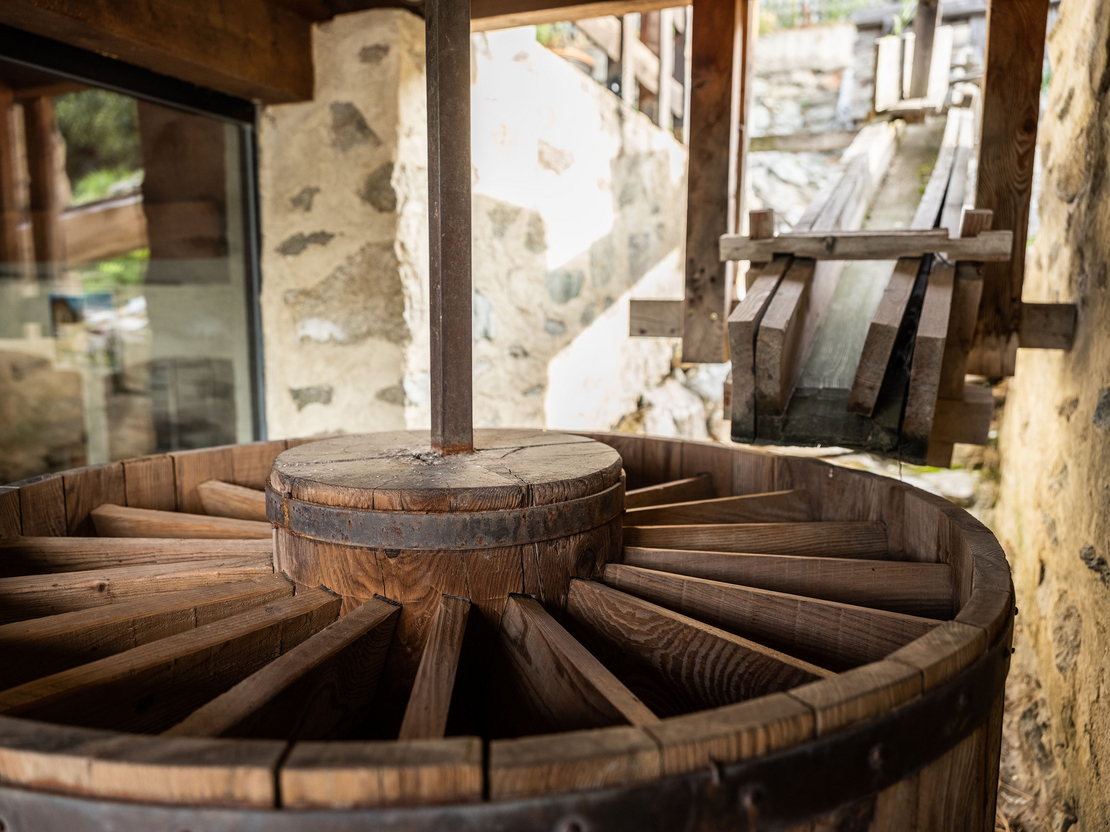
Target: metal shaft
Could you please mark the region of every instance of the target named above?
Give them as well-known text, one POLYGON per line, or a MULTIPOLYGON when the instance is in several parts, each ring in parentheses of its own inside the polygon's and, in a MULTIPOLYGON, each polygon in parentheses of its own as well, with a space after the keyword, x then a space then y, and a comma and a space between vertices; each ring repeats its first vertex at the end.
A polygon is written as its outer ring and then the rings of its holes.
POLYGON ((473 452, 472 373, 470 74, 470 0, 427 0, 425 5, 427 61, 429 220, 430 246, 431 442, 434 449, 444 454, 473 452))

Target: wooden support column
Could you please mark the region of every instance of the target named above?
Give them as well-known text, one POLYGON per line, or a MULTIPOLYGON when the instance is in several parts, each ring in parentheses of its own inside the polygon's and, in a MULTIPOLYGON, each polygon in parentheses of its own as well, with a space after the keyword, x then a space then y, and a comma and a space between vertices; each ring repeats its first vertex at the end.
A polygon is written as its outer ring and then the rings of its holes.
POLYGON ((1014 374, 1021 319, 1021 304, 1045 42, 1049 0, 997 0, 988 10, 988 35, 983 96, 982 123, 975 208, 993 210, 993 228, 1014 231, 1011 262, 987 264, 973 350, 968 363, 968 373, 997 377, 1014 374))
POLYGON ((621 20, 622 27, 621 48, 621 98, 631 107, 636 107, 638 102, 636 74, 636 53, 635 42, 637 38, 637 17, 632 14, 625 14, 621 20))
POLYGON ((22 215, 22 207, 19 203, 19 155, 18 150, 19 138, 13 91, 0 85, 0 263, 16 263, 23 259, 20 245, 18 228, 22 215))
POLYGON ((730 271, 719 257, 719 237, 736 230, 736 194, 742 193, 738 152, 740 147, 741 63, 750 0, 696 0, 693 7, 689 157, 685 284, 685 313, 682 356, 685 362, 719 363, 727 359, 726 338, 730 296, 727 277, 730 271))
POLYGON ((674 73, 674 43, 673 10, 665 9, 658 13, 659 27, 659 82, 657 103, 658 109, 657 123, 662 129, 670 131, 672 125, 673 110, 672 89, 672 81, 674 73))
POLYGON ((928 92, 933 58, 933 47, 938 26, 941 18, 940 9, 940 0, 919 0, 914 23, 914 38, 912 71, 909 88, 909 98, 914 99, 924 98, 928 92))
POLYGON ((64 209, 58 184, 56 163, 57 141, 58 136, 53 99, 39 96, 24 103, 25 130, 30 183, 30 204, 35 256, 36 261, 45 268, 44 274, 50 274, 64 266, 65 258, 64 238, 61 223, 61 214, 64 209))

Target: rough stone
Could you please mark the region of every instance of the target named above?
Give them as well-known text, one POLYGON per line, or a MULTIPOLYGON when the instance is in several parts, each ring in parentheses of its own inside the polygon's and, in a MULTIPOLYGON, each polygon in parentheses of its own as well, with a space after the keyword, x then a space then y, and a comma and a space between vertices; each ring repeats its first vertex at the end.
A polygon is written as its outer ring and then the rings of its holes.
POLYGON ((307 405, 316 403, 326 405, 331 403, 333 397, 334 389, 331 385, 319 385, 301 388, 290 388, 290 394, 299 411, 303 410, 307 405))
POLYGON ((397 194, 392 184, 394 166, 392 162, 385 162, 368 175, 359 194, 360 198, 380 212, 394 212, 397 207, 397 194))
POLYGON ((584 278, 583 272, 579 270, 572 271, 563 269, 546 272, 545 281, 549 295, 555 303, 564 304, 577 297, 581 294, 584 278))
POLYGON ((298 193, 291 198, 290 202, 293 209, 300 210, 306 212, 311 211, 314 197, 321 189, 317 187, 306 187, 301 189, 298 193))
POLYGON ((538 142, 538 161, 540 166, 557 174, 562 174, 574 164, 574 154, 569 151, 557 148, 541 138, 538 142))
POLYGON ((1093 417, 1093 423, 1098 427, 1104 429, 1110 429, 1110 389, 1105 389, 1100 392, 1098 402, 1093 417))
POLYGON ((370 64, 380 64, 385 58, 389 54, 390 48, 388 44, 375 44, 362 47, 359 51, 359 58, 360 62, 370 64))
POLYGON ((295 256, 301 254, 311 245, 325 246, 336 236, 326 231, 317 231, 308 234, 300 233, 295 234, 283 241, 277 248, 278 253, 287 256, 295 256))
POLYGON ((1054 663, 1060 674, 1064 674, 1073 668, 1079 655, 1082 639, 1082 618, 1076 606, 1067 602, 1068 596, 1065 592, 1057 604, 1052 623, 1052 638, 1054 663))
POLYGON ((1089 569, 1096 573, 1103 583, 1110 583, 1110 565, 1105 557, 1098 555, 1096 548, 1092 545, 1088 544, 1083 546, 1080 551, 1080 558, 1087 567, 1089 569))
POLYGON ((375 395, 378 400, 392 404, 401 405, 405 404, 405 396, 403 386, 398 384, 378 390, 375 395))
POLYGON ((564 334, 567 331, 566 324, 561 321, 553 319, 547 319, 544 324, 544 331, 551 335, 556 336, 564 334))
POLYGON ((368 144, 374 147, 381 147, 381 140, 368 124, 362 114, 352 102, 335 102, 330 105, 332 117, 331 129, 333 146, 344 152, 357 145, 368 144))

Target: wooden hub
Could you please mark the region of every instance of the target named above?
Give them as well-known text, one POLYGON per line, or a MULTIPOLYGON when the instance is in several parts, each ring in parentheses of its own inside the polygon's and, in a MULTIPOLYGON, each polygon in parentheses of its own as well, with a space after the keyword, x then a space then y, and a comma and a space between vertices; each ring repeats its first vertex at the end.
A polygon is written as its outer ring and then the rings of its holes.
POLYGON ((432 451, 428 432, 406 431, 350 436, 310 443, 287 451, 276 458, 267 489, 267 513, 274 525, 276 567, 299 583, 324 587, 342 596, 344 615, 378 594, 402 605, 383 681, 382 697, 397 704, 384 710, 397 717, 410 688, 443 596, 467 597, 481 615, 469 623, 471 646, 480 656, 477 664, 483 667, 510 593, 522 591, 537 598, 553 615, 562 616, 571 577, 592 578, 620 552, 623 493, 621 458, 612 448, 585 437, 528 430, 478 430, 474 453, 443 456, 432 451))

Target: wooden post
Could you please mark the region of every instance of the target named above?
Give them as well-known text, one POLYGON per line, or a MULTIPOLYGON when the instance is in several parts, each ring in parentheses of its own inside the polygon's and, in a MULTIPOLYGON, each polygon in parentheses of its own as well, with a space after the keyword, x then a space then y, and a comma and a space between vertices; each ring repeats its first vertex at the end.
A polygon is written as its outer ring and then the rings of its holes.
POLYGON ((728 271, 719 258, 719 238, 734 229, 737 217, 736 196, 740 191, 738 163, 742 48, 748 20, 749 0, 696 0, 693 8, 691 94, 685 284, 685 316, 682 354, 685 362, 716 363, 727 359, 728 271))
POLYGON ((24 106, 25 131, 30 182, 30 204, 35 257, 46 275, 52 275, 65 266, 65 253, 61 214, 64 208, 58 186, 56 165, 57 131, 53 99, 44 97, 29 99, 24 106))
POLYGON ((1049 0, 1010 0, 992 3, 988 13, 988 34, 975 208, 993 210, 994 229, 1014 231, 1012 255, 1010 262, 985 265, 983 291, 972 354, 969 360, 968 373, 996 377, 1014 374, 1021 316, 1021 301, 1038 122, 1040 92, 1049 0))
POLYGON ((18 228, 21 218, 22 207, 19 203, 18 135, 15 114, 14 96, 11 89, 0 85, 0 263, 15 263, 22 260, 20 249, 18 228))
POLYGON ((626 14, 621 19, 622 27, 621 50, 621 98, 631 107, 636 107, 638 102, 637 90, 635 52, 634 42, 637 37, 637 16, 633 14, 626 14))
POLYGON ((673 10, 665 9, 658 13, 659 27, 659 80, 657 101, 658 111, 657 123, 662 129, 670 131, 672 126, 672 80, 674 73, 674 31, 672 19, 673 10))
POLYGON ((692 6, 686 6, 683 17, 683 97, 683 143, 689 147, 690 141, 690 112, 692 88, 692 31, 693 11, 692 6))
POLYGON ((428 0, 425 7, 427 60, 429 221, 430 247, 431 447, 442 454, 473 452, 472 355, 470 76, 470 0, 428 0))
POLYGON ((928 91, 933 55, 933 46, 940 19, 940 0, 919 0, 914 23, 914 45, 912 69, 908 97, 912 99, 924 98, 928 91))

